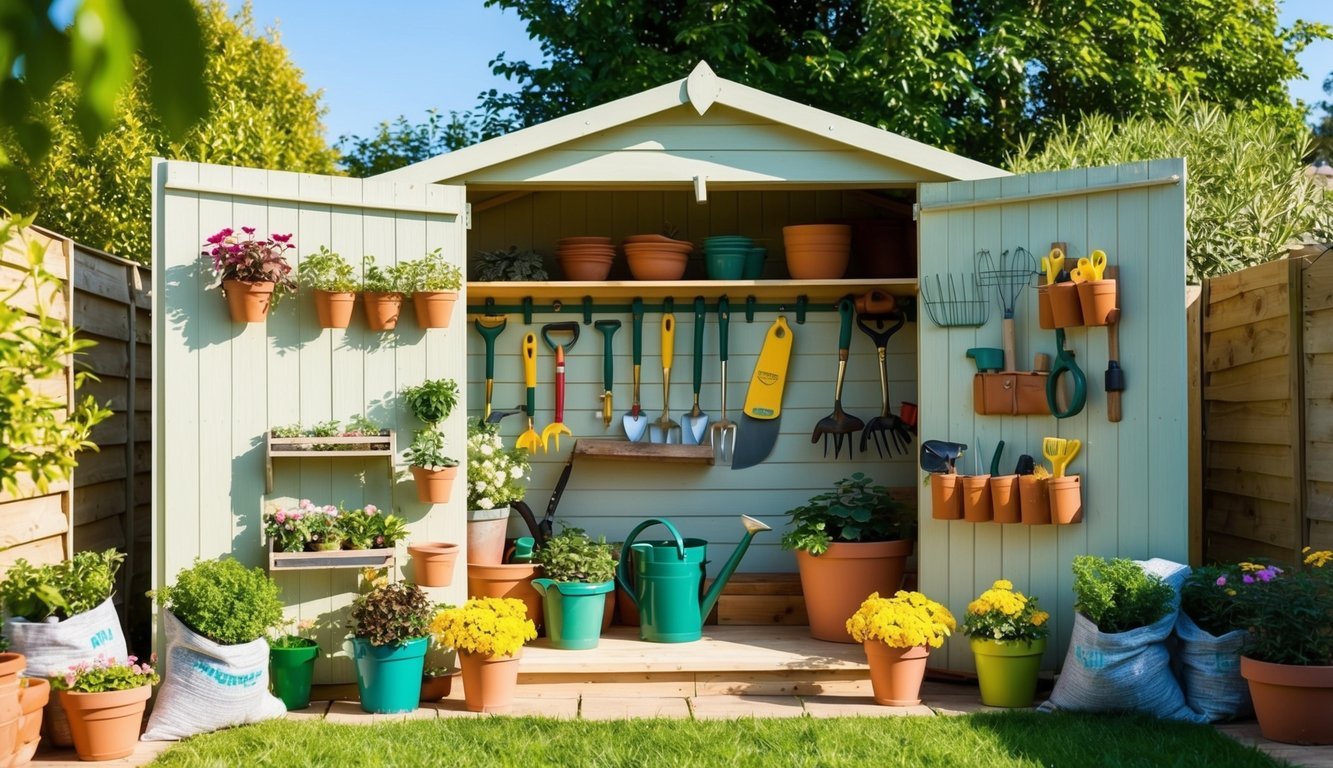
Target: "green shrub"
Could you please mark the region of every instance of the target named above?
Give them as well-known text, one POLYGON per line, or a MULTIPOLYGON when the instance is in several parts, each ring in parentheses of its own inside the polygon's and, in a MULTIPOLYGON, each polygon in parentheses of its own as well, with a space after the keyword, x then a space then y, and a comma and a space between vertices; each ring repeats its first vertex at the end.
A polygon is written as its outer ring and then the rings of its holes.
POLYGON ((1074 589, 1076 597, 1075 608, 1105 633, 1117 633, 1149 625, 1159 620, 1169 612, 1175 597, 1175 590, 1156 576, 1148 574, 1134 561, 1122 558, 1108 560, 1097 556, 1083 555, 1074 558, 1072 566, 1075 578, 1074 589))
POLYGON ((833 490, 811 497, 808 503, 787 512, 794 527, 782 538, 782 548, 789 550, 802 550, 816 556, 824 553, 832 542, 878 542, 911 538, 915 532, 915 512, 893 498, 886 486, 873 485, 870 478, 860 472, 840 480, 833 490))
POLYGON ((425 381, 419 385, 406 387, 401 392, 408 407, 415 416, 424 423, 434 425, 448 418, 458 401, 458 386, 455 380, 446 378, 425 381))
POLYGON ((260 567, 246 569, 239 561, 227 557, 219 560, 196 560, 194 566, 179 571, 174 585, 162 588, 151 595, 190 629, 217 643, 231 645, 254 641, 264 636, 268 630, 282 625, 283 607, 276 582, 260 567))
POLYGON ((534 554, 534 560, 543 566, 543 572, 546 577, 558 582, 575 582, 600 583, 611 581, 615 574, 616 562, 612 556, 611 546, 606 543, 604 536, 594 541, 580 528, 566 527, 561 532, 540 546, 534 554))
POLYGON ((125 555, 113 549, 102 552, 78 552, 71 560, 35 567, 23 559, 16 560, 0 583, 0 601, 7 615, 38 622, 54 617, 59 620, 92 610, 114 594, 116 574, 125 555))

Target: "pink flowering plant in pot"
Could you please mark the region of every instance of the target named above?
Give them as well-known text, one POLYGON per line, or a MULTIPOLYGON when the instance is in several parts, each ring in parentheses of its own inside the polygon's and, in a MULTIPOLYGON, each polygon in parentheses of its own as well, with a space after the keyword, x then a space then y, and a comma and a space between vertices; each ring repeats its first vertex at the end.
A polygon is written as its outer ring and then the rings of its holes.
POLYGON ((274 303, 284 293, 294 293, 297 288, 296 278, 286 256, 287 251, 294 249, 290 234, 271 234, 263 239, 257 238, 255 227, 241 227, 242 235, 237 235, 232 228, 224 228, 207 239, 203 255, 210 257, 216 278, 215 287, 231 280, 249 283, 269 282, 275 284, 274 303))

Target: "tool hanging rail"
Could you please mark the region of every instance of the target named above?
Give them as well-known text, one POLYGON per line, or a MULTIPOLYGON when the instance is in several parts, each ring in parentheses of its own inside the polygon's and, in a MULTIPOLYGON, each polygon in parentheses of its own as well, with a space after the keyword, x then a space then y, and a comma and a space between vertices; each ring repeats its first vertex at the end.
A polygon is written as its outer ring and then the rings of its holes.
MULTIPOLYGON (((520 304, 501 304, 492 299, 487 299, 481 305, 471 304, 466 308, 470 315, 490 315, 523 314, 525 324, 532 324, 532 317, 537 314, 581 314, 583 325, 593 324, 592 316, 600 314, 625 315, 632 313, 633 304, 593 302, 588 296, 579 304, 567 304, 558 299, 538 302, 530 297, 525 297, 520 304)), ((754 301, 754 297, 747 297, 744 314, 747 322, 753 322, 755 312, 794 312, 797 324, 803 324, 807 313, 812 312, 820 313, 837 311, 836 303, 811 303, 806 295, 798 295, 793 302, 773 303, 769 302, 761 303, 754 301)), ((668 297, 662 303, 642 304, 642 310, 652 313, 670 312, 672 298, 668 297)), ((705 311, 716 312, 718 303, 705 303, 705 311)))

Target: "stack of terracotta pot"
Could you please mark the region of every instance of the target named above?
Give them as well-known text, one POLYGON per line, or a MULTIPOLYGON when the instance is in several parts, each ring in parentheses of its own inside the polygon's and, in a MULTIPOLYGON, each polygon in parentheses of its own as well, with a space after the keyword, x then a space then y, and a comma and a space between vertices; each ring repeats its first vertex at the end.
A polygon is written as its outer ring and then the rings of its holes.
POLYGON ((609 275, 615 255, 615 249, 610 238, 597 236, 564 237, 558 241, 556 255, 566 279, 580 281, 604 281, 609 275))
POLYGON ((627 237, 624 242, 624 248, 631 273, 637 280, 677 280, 684 276, 689 255, 694 249, 693 243, 673 239, 662 235, 646 234, 627 237))
POLYGON ((813 225, 796 225, 784 227, 783 232, 788 271, 792 279, 814 280, 839 279, 846 273, 850 257, 851 241, 851 226, 844 224, 817 224, 813 225))

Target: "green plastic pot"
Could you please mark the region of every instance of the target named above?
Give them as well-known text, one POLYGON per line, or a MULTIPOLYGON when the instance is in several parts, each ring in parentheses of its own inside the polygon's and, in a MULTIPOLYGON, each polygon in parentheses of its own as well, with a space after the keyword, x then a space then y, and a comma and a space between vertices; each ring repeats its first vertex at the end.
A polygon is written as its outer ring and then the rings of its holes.
POLYGON ((573 582, 558 582, 545 578, 532 579, 532 585, 542 596, 547 636, 553 648, 568 650, 583 650, 597 647, 600 636, 606 600, 604 596, 614 589, 614 581, 595 583, 573 582))
POLYGON ((706 272, 709 278, 715 280, 740 280, 743 274, 749 250, 747 246, 733 247, 720 246, 716 247, 711 247, 706 248, 705 257, 706 272))
POLYGON ((416 710, 419 700, 427 642, 425 637, 411 639, 402 645, 373 645, 363 638, 358 637, 353 640, 360 704, 365 712, 377 714, 389 714, 410 712, 416 710))
POLYGON ((316 642, 307 640, 309 645, 296 648, 270 648, 270 673, 273 693, 283 701, 288 711, 303 709, 309 705, 315 661, 319 653, 319 647, 316 642))
POLYGON ((972 637, 970 641, 978 674, 982 703, 987 706, 1012 708, 1032 706, 1035 695, 1038 674, 1046 643, 1045 639, 1030 641, 1000 641, 992 639, 972 637))

